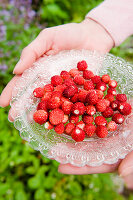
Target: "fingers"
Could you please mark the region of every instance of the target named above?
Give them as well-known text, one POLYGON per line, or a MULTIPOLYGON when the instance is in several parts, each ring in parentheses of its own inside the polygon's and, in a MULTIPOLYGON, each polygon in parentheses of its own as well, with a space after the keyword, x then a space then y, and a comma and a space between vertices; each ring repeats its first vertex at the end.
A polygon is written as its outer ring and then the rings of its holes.
POLYGON ((44 29, 38 36, 35 40, 31 42, 28 46, 23 49, 19 62, 16 65, 13 72, 15 74, 19 74, 23 73, 23 71, 32 66, 33 63, 41 56, 45 53, 52 48, 53 39, 52 41, 53 33, 53 29, 51 28, 47 28, 49 29, 44 29))
POLYGON ((1 107, 5 107, 9 105, 12 95, 12 90, 14 87, 16 83, 16 82, 20 77, 20 75, 17 75, 13 77, 13 78, 7 85, 4 89, 0 97, 0 105, 1 107))
POLYGON ((96 167, 87 166, 87 165, 83 167, 77 167, 70 164, 60 164, 58 170, 60 173, 67 174, 81 175, 86 174, 91 174, 104 173, 108 173, 113 172, 117 169, 119 164, 122 161, 118 161, 116 164, 108 165, 109 164, 104 164, 100 166, 96 167))

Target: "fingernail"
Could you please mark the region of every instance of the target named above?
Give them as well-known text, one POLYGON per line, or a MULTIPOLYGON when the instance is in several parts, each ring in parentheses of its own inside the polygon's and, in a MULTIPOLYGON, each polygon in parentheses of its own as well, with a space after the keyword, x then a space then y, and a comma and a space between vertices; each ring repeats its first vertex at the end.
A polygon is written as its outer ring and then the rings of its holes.
POLYGON ((133 166, 129 167, 126 168, 126 169, 121 172, 120 177, 124 177, 129 175, 132 174, 133 174, 133 166))
POLYGON ((16 65, 13 71, 13 74, 15 74, 15 72, 20 66, 22 62, 21 58, 16 65))

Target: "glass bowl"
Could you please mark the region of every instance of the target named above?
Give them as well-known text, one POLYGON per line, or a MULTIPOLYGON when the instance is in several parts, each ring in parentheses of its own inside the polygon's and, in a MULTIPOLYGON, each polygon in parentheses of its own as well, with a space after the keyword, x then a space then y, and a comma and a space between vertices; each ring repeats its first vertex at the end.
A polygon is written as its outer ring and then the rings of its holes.
POLYGON ((63 69, 68 71, 72 68, 75 68, 78 61, 85 60, 88 65, 88 69, 92 70, 96 74, 102 75, 107 73, 110 75, 111 79, 115 79, 118 83, 117 92, 126 94, 131 105, 133 106, 133 100, 132 102, 133 92, 133 66, 122 59, 114 56, 110 54, 101 54, 95 51, 79 50, 72 50, 68 51, 63 51, 56 55, 50 56, 46 59, 47 58, 42 58, 37 61, 30 69, 27 69, 17 83, 13 91, 11 103, 11 115, 14 120, 14 126, 20 131, 20 135, 24 140, 28 141, 29 145, 34 149, 39 151, 45 156, 49 158, 54 159, 63 164, 68 163, 79 167, 85 165, 96 166, 100 165, 104 163, 108 164, 112 164, 125 157, 129 152, 133 150, 133 112, 128 116, 123 124, 118 126, 117 130, 113 134, 109 134, 107 138, 88 138, 81 142, 76 143, 74 140, 65 134, 58 135, 54 130, 45 130, 44 125, 40 125, 34 122, 33 118, 33 114, 36 109, 37 105, 39 101, 33 95, 33 90, 37 87, 41 87, 46 84, 50 83, 51 76, 59 74, 63 69))

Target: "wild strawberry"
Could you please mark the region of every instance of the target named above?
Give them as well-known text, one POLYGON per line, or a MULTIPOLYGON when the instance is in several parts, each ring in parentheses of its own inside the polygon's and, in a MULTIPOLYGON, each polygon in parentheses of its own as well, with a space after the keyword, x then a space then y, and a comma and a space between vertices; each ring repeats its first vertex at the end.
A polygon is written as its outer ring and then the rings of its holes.
POLYGON ((108 87, 116 88, 117 86, 117 81, 113 80, 110 80, 108 85, 110 86, 108 87))
POLYGON ((63 102, 68 101, 69 101, 69 99, 63 96, 61 96, 61 106, 63 102))
POLYGON ((110 101, 106 99, 104 99, 106 106, 107 107, 111 106, 110 105, 110 101))
POLYGON ((107 91, 107 93, 112 95, 115 96, 116 96, 117 93, 115 88, 109 88, 107 91))
POLYGON ((70 78, 70 74, 66 71, 62 71, 60 74, 60 75, 63 79, 67 79, 70 78))
POLYGON ((38 104, 37 109, 38 110, 43 110, 47 111, 47 101, 43 100, 45 101, 42 101, 38 104))
POLYGON ((96 75, 95 76, 91 78, 91 79, 94 84, 98 84, 96 83, 101 82, 101 80, 100 76, 96 75))
POLYGON ((54 86, 61 85, 63 83, 63 79, 60 77, 62 76, 56 75, 52 77, 51 78, 51 84, 54 86))
POLYGON ((80 75, 80 71, 79 73, 78 69, 74 68, 70 70, 69 73, 72 77, 75 77, 76 75, 80 75))
POLYGON ((97 89, 95 90, 97 95, 99 99, 102 99, 104 95, 103 91, 97 89))
POLYGON ((89 135, 89 137, 93 136, 94 132, 95 134, 96 128, 93 124, 86 124, 84 128, 84 130, 88 137, 89 135))
POLYGON ((101 126, 97 126, 96 131, 97 136, 101 138, 103 138, 107 136, 108 135, 108 131, 106 126, 99 125, 101 126))
POLYGON ((103 82, 107 84, 107 82, 108 84, 110 80, 110 76, 108 74, 104 74, 106 75, 103 75, 101 79, 102 79, 103 82))
POLYGON ((107 94, 104 98, 111 102, 114 101, 114 96, 111 94, 107 94))
POLYGON ((103 117, 108 118, 112 117, 112 116, 114 112, 112 108, 111 107, 107 107, 105 111, 103 112, 102 113, 103 117))
POLYGON ((69 113, 70 115, 71 111, 73 103, 69 101, 64 101, 62 104, 62 109, 64 113, 68 115, 69 113))
POLYGON ((78 89, 76 85, 70 85, 72 86, 68 86, 63 92, 63 95, 68 98, 72 97, 73 95, 74 97, 74 93, 75 95, 78 91, 78 89))
POLYGON ((94 120, 94 117, 92 116, 90 116, 86 114, 82 116, 82 119, 85 124, 92 124, 94 120))
POLYGON ((57 125, 56 125, 54 129, 56 133, 60 134, 64 133, 64 125, 65 124, 61 123, 57 125))
POLYGON ((97 116, 95 119, 95 124, 97 125, 101 125, 105 126, 107 124, 107 120, 102 116, 97 116))
POLYGON ((78 127, 82 129, 83 130, 85 126, 85 123, 83 121, 79 121, 76 125, 76 127, 78 127))
POLYGON ((70 86, 75 85, 74 81, 70 78, 69 79, 65 79, 64 82, 64 83, 66 86, 70 86))
POLYGON ((82 89, 80 89, 78 93, 78 100, 81 102, 85 103, 86 101, 86 97, 88 93, 86 90, 82 89))
POLYGON ((64 118, 64 113, 61 109, 57 108, 53 110, 52 110, 49 115, 49 120, 52 125, 56 125, 62 123, 62 122, 64 118))
POLYGON ((74 82, 78 85, 83 85, 85 81, 85 80, 82 76, 76 75, 73 80, 74 80, 74 82))
POLYGON ((52 92, 46 92, 42 98, 41 97, 41 101, 45 101, 43 100, 47 101, 51 98, 52 94, 52 92))
POLYGON ((86 109, 85 105, 81 102, 77 102, 72 105, 72 109, 71 110, 72 114, 77 115, 83 115, 85 113, 86 109))
POLYGON ((90 80, 86 81, 84 83, 84 89, 87 90, 94 89, 95 86, 94 85, 92 81, 90 80))
POLYGON ((74 96, 71 97, 71 102, 76 103, 78 100, 78 93, 75 93, 74 96))
POLYGON ((118 108, 119 101, 115 100, 116 101, 112 101, 110 105, 113 110, 116 111, 118 108))
POLYGON ((45 92, 51 92, 55 89, 54 88, 52 84, 46 84, 43 89, 44 89, 45 92))
POLYGON ((120 101, 121 102, 126 102, 127 101, 127 97, 126 94, 117 94, 116 96, 116 100, 120 101))
POLYGON ((47 112, 43 110, 39 110, 35 112, 33 116, 34 121, 39 124, 41 125, 45 123, 47 121, 48 117, 48 112, 47 112))
POLYGON ((96 84, 96 89, 100 90, 104 92, 107 88, 106 84, 103 82, 101 81, 96 84))
POLYGON ((108 131, 112 131, 111 132, 116 130, 117 129, 117 125, 114 121, 110 121, 107 125, 107 127, 108 131))
POLYGON ((59 91, 57 92, 63 93, 64 90, 67 86, 64 84, 60 85, 57 85, 54 89, 54 91, 59 91))
POLYGON ((79 116, 73 115, 71 114, 69 118, 69 122, 72 123, 76 124, 79 120, 79 116))
POLYGON ((76 126, 72 123, 68 123, 67 125, 66 123, 65 129, 65 133, 69 135, 71 135, 71 133, 75 127, 76 126))
POLYGON ((91 91, 93 92, 88 93, 86 97, 86 102, 91 105, 95 105, 98 101, 98 97, 95 91, 91 91))
POLYGON ((99 112, 104 112, 105 111, 107 106, 106 105, 105 99, 101 99, 97 102, 96 106, 96 110, 99 112))
POLYGON ((47 101, 47 108, 51 110, 52 109, 54 109, 60 107, 61 101, 60 102, 60 97, 56 96, 58 97, 53 97, 47 101))
POLYGON ((94 106, 90 105, 86 106, 86 112, 87 114, 92 116, 93 115, 96 113, 96 108, 94 106))
POLYGON ((64 114, 64 117, 62 122, 63 124, 67 123, 68 119, 69 119, 68 115, 64 114))
POLYGON ((39 88, 34 89, 33 94, 35 97, 39 98, 43 97, 44 93, 44 92, 43 88, 39 87, 39 88))
POLYGON ((94 78, 94 75, 92 71, 88 70, 84 70, 83 73, 83 75, 84 79, 88 79, 87 80, 92 78, 93 76, 94 78))
POLYGON ((77 67, 79 71, 83 71, 87 69, 88 65, 87 65, 86 61, 83 60, 77 63, 77 67))
POLYGON ((55 127, 51 124, 49 124, 51 123, 47 121, 44 125, 44 127, 48 130, 53 129, 55 127))
POLYGON ((77 127, 75 127, 72 132, 71 135, 72 138, 77 142, 83 141, 85 137, 85 132, 81 129, 77 127))
POLYGON ((122 124, 123 123, 125 119, 123 115, 119 113, 115 113, 112 118, 113 121, 118 124, 122 124))
POLYGON ((121 114, 125 115, 129 115, 131 112, 132 108, 130 104, 126 102, 121 102, 120 104, 119 102, 118 109, 119 110, 121 114))
POLYGON ((52 92, 52 96, 53 98, 57 97, 61 98, 62 94, 62 93, 58 91, 54 91, 52 92))

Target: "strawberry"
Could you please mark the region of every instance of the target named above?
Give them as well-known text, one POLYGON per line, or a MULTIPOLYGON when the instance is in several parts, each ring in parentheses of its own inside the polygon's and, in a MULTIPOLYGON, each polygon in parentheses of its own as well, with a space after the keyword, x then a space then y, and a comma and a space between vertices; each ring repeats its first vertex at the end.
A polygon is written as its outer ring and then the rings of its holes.
POLYGON ((114 101, 114 96, 111 94, 107 94, 104 98, 111 102, 114 101))
POLYGON ((53 110, 52 110, 49 115, 49 120, 52 125, 57 125, 61 123, 62 123, 62 122, 64 118, 64 113, 61 109, 57 108, 53 110))
POLYGON ((57 125, 56 125, 54 129, 56 133, 60 134, 64 133, 64 125, 65 124, 61 123, 57 125))
POLYGON ((112 108, 111 107, 107 107, 105 111, 103 112, 102 113, 103 117, 108 118, 110 118, 113 114, 114 112, 112 108))
POLYGON ((112 101, 110 105, 111 105, 111 107, 115 112, 118 108, 119 101, 115 100, 116 101, 112 101))
POLYGON ((89 135, 89 137, 93 136, 94 132, 95 134, 96 128, 93 124, 86 124, 84 128, 84 130, 88 137, 89 135))
POLYGON ((104 92, 107 88, 106 84, 103 82, 101 81, 96 84, 96 89, 100 90, 104 92))
POLYGON ((104 74, 106 75, 103 75, 101 79, 102 79, 103 82, 107 84, 107 82, 108 84, 110 80, 111 80, 109 75, 108 74, 104 74))
POLYGON ((47 101, 51 98, 52 94, 52 92, 46 92, 42 98, 41 97, 41 101, 45 101, 43 100, 47 101))
POLYGON ((65 79, 64 82, 64 83, 66 86, 70 86, 75 85, 74 81, 70 78, 69 79, 65 79))
POLYGON ((95 76, 91 78, 91 79, 94 84, 98 84, 96 83, 101 82, 101 80, 100 76, 96 75, 95 76))
POLYGON ((106 106, 107 107, 111 106, 110 105, 110 101, 106 99, 104 99, 106 106))
POLYGON ((112 95, 115 96, 116 96, 117 93, 115 88, 109 88, 107 91, 107 93, 112 95))
POLYGON ((97 116, 95 119, 95 124, 97 125, 101 125, 105 126, 107 123, 106 119, 102 116, 97 116))
POLYGON ((95 90, 97 95, 99 99, 102 99, 104 95, 103 91, 97 89, 95 90))
POLYGON ((68 115, 64 114, 64 117, 62 122, 63 124, 67 123, 68 119, 69 119, 68 115))
POLYGON ((90 116, 86 114, 82 116, 82 119, 85 124, 92 124, 94 120, 94 117, 92 116, 90 116))
POLYGON ((131 112, 132 108, 130 104, 126 102, 121 102, 120 104, 119 102, 118 108, 119 112, 124 115, 129 115, 131 112))
POLYGON ((57 91, 61 93, 62 94, 64 90, 67 86, 64 84, 60 85, 57 85, 54 89, 54 91, 57 91))
POLYGON ((86 106, 86 112, 87 114, 92 116, 93 115, 96 113, 96 108, 94 106, 90 105, 86 106))
POLYGON ((60 91, 53 91, 52 94, 52 98, 58 97, 61 98, 62 94, 60 91))
POLYGON ((126 94, 117 94, 116 96, 116 100, 120 101, 121 102, 126 102, 127 101, 127 97, 126 94))
POLYGON ((34 121, 39 124, 41 125, 45 123, 47 121, 48 117, 48 112, 47 112, 43 110, 39 110, 35 112, 33 116, 34 121))
POLYGON ((79 121, 76 125, 76 127, 78 127, 83 130, 85 126, 85 123, 83 121, 79 121))
POLYGON ((116 130, 117 129, 117 125, 114 121, 110 121, 107 126, 108 131, 111 131, 112 132, 116 130))
POLYGON ((74 68, 70 70, 69 73, 72 77, 75 77, 76 75, 80 75, 80 71, 79 73, 78 69, 74 68))
POLYGON ((35 89, 34 89, 33 93, 34 97, 40 98, 43 97, 44 93, 44 89, 40 87, 35 89))
POLYGON ((52 109, 54 109, 60 107, 61 101, 60 102, 60 97, 56 96, 57 97, 53 97, 47 101, 47 108, 51 110, 52 109))
POLYGON ((88 93, 86 90, 82 89, 80 89, 78 93, 78 100, 81 102, 85 103, 86 99, 86 97, 88 93))
POLYGON ((88 93, 86 97, 86 102, 91 105, 95 105, 98 101, 98 97, 95 91, 91 91, 93 92, 88 93))
POLYGON ((105 111, 107 106, 105 100, 106 99, 101 99, 97 102, 96 106, 96 110, 99 112, 104 112, 105 111))
POLYGON ((85 105, 81 102, 77 102, 72 105, 71 113, 75 115, 83 115, 85 113, 86 109, 85 105))
POLYGON ((69 101, 64 101, 62 104, 62 109, 64 113, 68 115, 69 113, 70 115, 71 111, 73 103, 69 101))
POLYGON ((69 122, 72 123, 76 124, 79 120, 79 116, 73 115, 71 114, 69 118, 69 122))
POLYGON ((71 135, 73 139, 77 142, 83 141, 85 137, 85 132, 81 129, 77 127, 75 127, 72 131, 71 135))
POLYGON ((44 125, 44 127, 48 130, 55 128, 54 127, 52 124, 51 125, 49 121, 47 121, 44 125))
POLYGON ((43 100, 45 101, 42 101, 38 104, 37 109, 38 110, 43 110, 47 111, 47 101, 43 100))
POLYGON ((61 85, 63 83, 63 79, 60 77, 62 76, 56 75, 52 77, 51 78, 51 84, 54 86, 61 85))
POLYGON ((61 106, 63 102, 68 101, 69 101, 69 99, 63 96, 61 96, 61 106))
POLYGON ((52 84, 46 84, 43 89, 44 89, 45 92, 51 92, 55 89, 54 88, 52 84))
POLYGON ((71 102, 76 103, 78 100, 78 93, 75 93, 74 96, 71 97, 71 102))
POLYGON ((94 89, 95 86, 94 85, 92 81, 90 80, 86 81, 84 83, 84 89, 87 90, 94 89))
POLYGON ((70 78, 70 74, 66 71, 61 71, 60 76, 63 78, 61 79, 66 79, 70 78))
POLYGON ((77 67, 79 71, 83 71, 87 69, 88 65, 87 65, 86 61, 83 60, 77 63, 77 67))
POLYGON ((113 121, 117 124, 122 124, 123 123, 125 119, 123 115, 119 113, 115 113, 112 118, 113 121))
POLYGON ((75 95, 78 91, 78 89, 76 85, 70 85, 72 86, 68 86, 63 92, 63 95, 68 98, 72 97, 73 95, 74 97, 74 93, 75 95))
POLYGON ((78 75, 76 75, 73 80, 74 80, 74 82, 78 85, 83 85, 85 81, 85 80, 82 76, 78 75))
POLYGON ((117 86, 117 81, 113 80, 110 80, 108 84, 110 86, 108 87, 116 88, 117 86))
POLYGON ((107 136, 108 135, 108 131, 106 126, 100 125, 98 127, 97 125, 96 132, 97 136, 101 138, 103 138, 107 136))
POLYGON ((88 70, 84 70, 83 73, 83 75, 84 79, 88 79, 87 80, 92 78, 93 76, 94 78, 94 75, 92 71, 88 70))
POLYGON ((65 133, 69 135, 71 135, 72 130, 76 127, 75 126, 73 123, 68 123, 67 125, 66 123, 65 129, 65 133))

